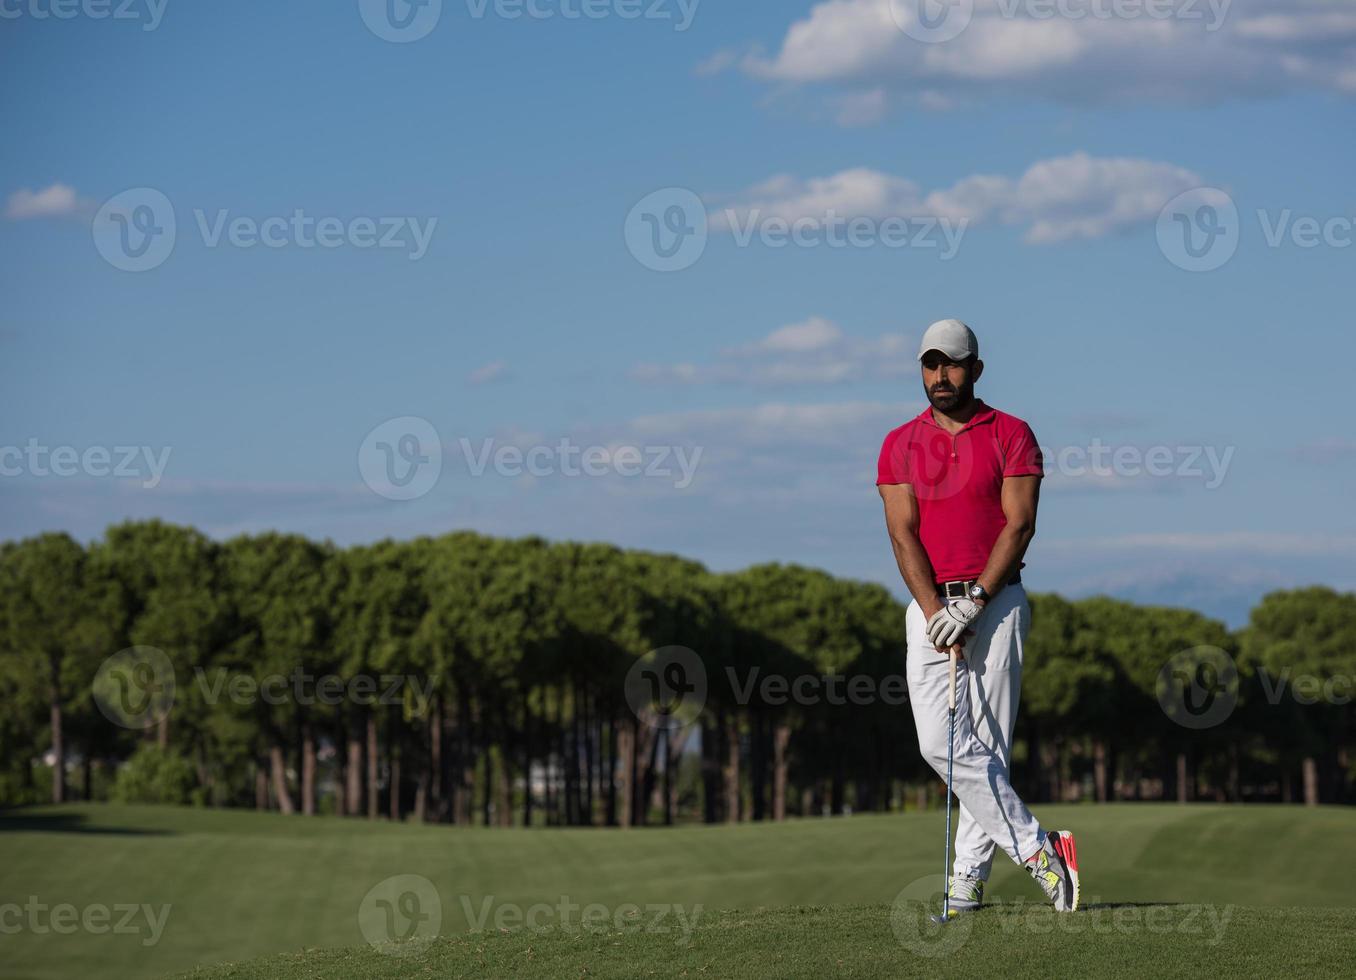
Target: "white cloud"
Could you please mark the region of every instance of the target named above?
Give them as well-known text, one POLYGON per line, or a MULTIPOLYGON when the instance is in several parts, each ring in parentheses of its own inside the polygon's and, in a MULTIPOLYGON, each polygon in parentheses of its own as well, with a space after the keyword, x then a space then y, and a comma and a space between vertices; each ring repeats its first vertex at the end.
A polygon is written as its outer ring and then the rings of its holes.
POLYGON ((5 217, 11 220, 20 220, 49 217, 64 217, 78 215, 82 205, 73 187, 59 183, 55 183, 36 191, 23 188, 11 194, 6 202, 5 217))
POLYGON ((1311 10, 1299 13, 1269 14, 1242 20, 1237 29, 1240 36, 1271 41, 1333 41, 1341 39, 1356 40, 1356 11, 1331 11, 1311 10))
MULTIPOLYGON (((624 447, 638 447, 647 460, 656 460, 669 470, 631 479, 614 473, 582 481, 557 474, 467 483, 466 498, 487 502, 499 499, 505 486, 553 493, 561 504, 552 523, 558 528, 581 517, 582 510, 597 510, 601 537, 616 537, 623 514, 644 500, 657 508, 646 518, 636 511, 636 520, 655 521, 658 514, 677 507, 688 513, 686 534, 701 534, 696 525, 708 520, 714 507, 733 518, 744 531, 752 514, 766 521, 768 507, 816 515, 833 523, 831 515, 873 499, 876 457, 887 433, 918 413, 919 406, 863 401, 801 404, 776 400, 755 405, 659 413, 610 422, 543 431, 509 428, 468 438, 472 454, 482 451, 487 437, 497 446, 514 446, 527 458, 539 447, 556 447, 562 440, 606 458, 624 447), (675 478, 686 464, 692 478, 679 486, 675 478)), ((445 466, 454 471, 469 466, 460 443, 446 447, 445 466)))
POLYGON ((477 368, 468 375, 468 382, 473 385, 481 385, 503 380, 507 377, 508 368, 505 361, 495 361, 477 368))
POLYGON ((754 385, 827 384, 904 378, 918 370, 907 338, 891 333, 870 340, 847 335, 835 322, 816 316, 801 322, 781 326, 752 344, 723 350, 712 363, 640 364, 631 371, 631 376, 639 381, 684 384, 707 384, 720 383, 754 385))
POLYGON ((787 448, 797 445, 842 446, 850 434, 865 428, 871 432, 875 441, 869 448, 875 450, 888 431, 918 413, 890 403, 857 401, 841 403, 794 403, 774 402, 745 407, 698 410, 640 416, 627 423, 627 429, 648 438, 682 436, 695 439, 718 439, 732 449, 787 448))
POLYGON ((1133 158, 1101 158, 1081 152, 1036 162, 1017 178, 982 174, 964 177, 951 186, 924 194, 914 181, 867 168, 853 168, 830 176, 800 179, 787 175, 777 175, 737 196, 734 204, 711 211, 710 225, 717 230, 731 230, 775 218, 791 222, 803 220, 825 223, 863 217, 879 220, 895 217, 915 219, 929 217, 971 225, 990 222, 1026 227, 1025 240, 1036 245, 1100 237, 1154 221, 1165 203, 1178 194, 1206 183, 1197 173, 1169 163, 1133 158))
MULTIPOLYGON (((693 492, 721 509, 772 506, 803 512, 831 511, 874 497, 875 462, 885 434, 918 413, 920 405, 855 401, 839 403, 812 403, 768 402, 750 406, 697 410, 641 416, 598 435, 642 445, 685 446, 690 455, 700 447, 700 470, 692 485, 693 492)), ((668 493, 668 489, 656 482, 647 492, 668 493)))
POLYGON ((736 65, 741 58, 737 52, 729 50, 720 50, 694 67, 694 74, 700 77, 706 77, 719 74, 736 65))
POLYGON ((1178 193, 1202 185, 1202 179, 1190 170, 1166 163, 1128 158, 1094 158, 1079 152, 1071 156, 1042 161, 1030 167, 1011 190, 1011 212, 1015 221, 1030 223, 1026 238, 1034 244, 1100 237, 1119 230, 1155 220, 1165 203, 1178 193))
MULTIPOLYGON (((850 91, 834 97, 839 102, 855 93, 880 93, 879 102, 919 103, 924 93, 933 107, 980 97, 1035 97, 1061 103, 1195 103, 1270 96, 1286 90, 1313 89, 1352 93, 1352 42, 1356 37, 1356 10, 1335 10, 1331 0, 1181 0, 1168 4, 1175 16, 1153 15, 1163 4, 1127 4, 1138 16, 1107 16, 1117 5, 1093 0, 1065 0, 1053 10, 1070 9, 1075 16, 1035 16, 1037 5, 1016 0, 975 0, 973 17, 959 35, 942 43, 923 44, 904 34, 891 12, 891 0, 830 0, 816 4, 805 17, 789 26, 775 55, 750 52, 739 62, 744 73, 772 82, 837 85, 850 91)), ((861 125, 861 116, 848 113, 841 121, 861 125)), ((885 104, 874 106, 876 119, 886 114, 885 104)))
POLYGON ((835 324, 821 317, 812 317, 804 322, 779 327, 755 345, 757 349, 779 352, 783 351, 800 352, 820 350, 843 340, 842 330, 835 324))
POLYGON ((837 99, 836 119, 839 124, 846 127, 866 126, 879 122, 887 115, 889 104, 888 96, 884 88, 876 88, 865 91, 849 93, 837 99))
POLYGON ((916 215, 923 211, 918 185, 913 181, 866 168, 853 168, 829 176, 800 179, 788 174, 776 175, 746 191, 732 207, 714 210, 709 216, 711 227, 727 231, 734 226, 730 212, 742 223, 755 213, 761 220, 780 218, 791 221, 804 217, 814 217, 824 221, 827 216, 882 218, 895 215, 916 215))

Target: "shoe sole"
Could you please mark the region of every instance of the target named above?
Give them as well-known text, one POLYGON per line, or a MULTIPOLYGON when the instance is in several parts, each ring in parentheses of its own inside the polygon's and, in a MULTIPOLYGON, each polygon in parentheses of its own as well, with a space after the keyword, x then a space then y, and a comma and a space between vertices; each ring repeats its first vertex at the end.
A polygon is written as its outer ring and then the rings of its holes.
POLYGON ((1072 898, 1066 911, 1078 911, 1080 899, 1080 884, 1075 840, 1072 834, 1067 831, 1056 832, 1056 839, 1053 846, 1063 861, 1068 878, 1072 898))

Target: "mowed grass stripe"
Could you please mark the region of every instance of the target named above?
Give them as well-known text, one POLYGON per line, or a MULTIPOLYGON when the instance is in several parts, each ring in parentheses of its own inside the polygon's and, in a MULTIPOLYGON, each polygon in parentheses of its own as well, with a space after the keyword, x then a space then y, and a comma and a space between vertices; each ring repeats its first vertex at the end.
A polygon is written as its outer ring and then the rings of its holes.
MULTIPOLYGON (((705 909, 887 904, 914 879, 941 873, 943 814, 937 812, 795 821, 780 824, 638 829, 505 830, 395 825, 384 822, 169 808, 73 806, 0 813, 0 902, 35 896, 48 903, 172 903, 171 919, 159 944, 148 951, 131 936, 0 935, 0 974, 7 977, 144 976, 271 952, 362 943, 356 912, 367 890, 394 874, 420 874, 439 890, 445 936, 466 930, 465 901, 475 914, 490 895, 495 905, 572 902, 703 905, 705 909)), ((1087 901, 1332 906, 1356 906, 1345 857, 1356 852, 1356 813, 1341 808, 1128 805, 1039 807, 1044 824, 1077 832, 1087 901)), ((989 892, 994 899, 1039 901, 1035 886, 1000 854, 989 892)))

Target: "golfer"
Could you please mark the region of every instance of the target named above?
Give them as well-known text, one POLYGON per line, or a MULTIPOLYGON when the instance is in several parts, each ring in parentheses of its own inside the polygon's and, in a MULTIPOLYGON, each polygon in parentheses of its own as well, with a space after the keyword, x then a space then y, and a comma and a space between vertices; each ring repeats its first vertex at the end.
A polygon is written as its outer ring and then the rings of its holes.
POLYGON ((1032 617, 1020 575, 1023 555, 1034 535, 1043 461, 1032 430, 1024 421, 988 406, 973 394, 984 368, 975 334, 963 322, 947 318, 928 327, 918 352, 928 408, 887 435, 880 454, 877 483, 897 564, 913 598, 906 613, 908 686, 921 753, 944 779, 948 755, 949 652, 959 646, 952 790, 960 801, 955 860, 947 893, 952 913, 978 909, 997 847, 1029 871, 1060 912, 1078 909, 1079 885, 1074 837, 1066 831, 1045 831, 1011 785, 1009 774, 1012 734, 1020 697, 1023 648, 1032 617))

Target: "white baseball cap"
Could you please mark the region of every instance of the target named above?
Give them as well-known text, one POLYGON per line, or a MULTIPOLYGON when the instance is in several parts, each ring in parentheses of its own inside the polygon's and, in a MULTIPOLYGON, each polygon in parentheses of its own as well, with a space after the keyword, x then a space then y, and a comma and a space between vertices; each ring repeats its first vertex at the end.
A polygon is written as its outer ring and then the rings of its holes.
POLYGON ((961 361, 971 356, 978 357, 979 350, 978 341, 972 330, 964 323, 957 319, 949 318, 935 322, 928 327, 923 336, 918 355, 920 361, 929 350, 938 350, 954 361, 961 361))

